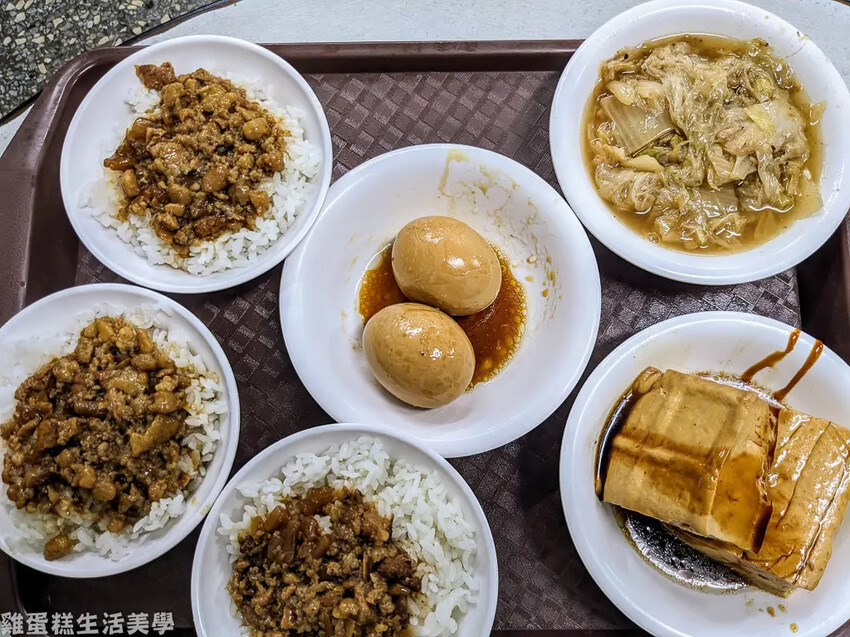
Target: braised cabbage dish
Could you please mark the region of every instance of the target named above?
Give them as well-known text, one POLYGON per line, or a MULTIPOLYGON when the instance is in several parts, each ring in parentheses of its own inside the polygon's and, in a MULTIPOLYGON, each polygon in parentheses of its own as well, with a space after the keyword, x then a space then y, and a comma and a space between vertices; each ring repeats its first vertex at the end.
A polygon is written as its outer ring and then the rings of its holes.
POLYGON ((716 252, 750 248, 776 236, 794 221, 818 211, 822 204, 819 189, 820 147, 818 123, 826 104, 811 104, 786 61, 775 56, 764 40, 740 41, 713 36, 690 35, 667 38, 622 51, 603 64, 586 116, 585 156, 599 194, 621 221, 653 242, 678 250, 716 252))

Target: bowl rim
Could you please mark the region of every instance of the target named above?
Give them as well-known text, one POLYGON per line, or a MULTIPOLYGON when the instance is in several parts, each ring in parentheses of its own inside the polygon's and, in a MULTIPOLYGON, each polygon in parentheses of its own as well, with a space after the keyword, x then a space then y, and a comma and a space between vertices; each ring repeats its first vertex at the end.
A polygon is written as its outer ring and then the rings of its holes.
MULTIPOLYGON (((340 432, 349 433, 351 440, 364 435, 378 439, 387 438, 414 447, 429 458, 441 480, 449 480, 457 486, 484 535, 476 539, 479 552, 485 553, 491 566, 491 576, 486 582, 482 580, 477 594, 479 600, 486 598, 486 625, 482 624, 482 634, 486 634, 493 625, 498 601, 499 575, 496 548, 489 522, 477 497, 470 486, 457 470, 444 458, 426 446, 422 445, 413 438, 395 431, 384 425, 372 425, 353 423, 332 423, 302 430, 278 440, 251 458, 224 486, 212 507, 204 523, 196 545, 192 564, 191 583, 191 601, 193 618, 196 629, 202 637, 208 634, 199 610, 200 598, 200 580, 204 566, 203 561, 204 548, 209 544, 214 544, 219 536, 216 532, 225 498, 232 494, 255 466, 263 462, 270 456, 279 455, 281 460, 277 469, 270 477, 277 474, 290 455, 286 456, 288 447, 295 443, 314 438, 320 447, 323 434, 340 432)), ((223 588, 221 594, 227 594, 223 588)), ((231 604, 227 598, 225 603, 231 604)))
MULTIPOLYGON (((605 554, 605 548, 591 541, 592 535, 584 530, 583 512, 571 486, 574 482, 574 459, 580 455, 596 451, 584 449, 579 437, 579 424, 594 414, 587 414, 590 401, 611 370, 631 358, 647 339, 675 332, 680 328, 701 323, 748 323, 761 329, 781 332, 783 337, 796 328, 771 317, 736 311, 703 311, 676 316, 654 324, 629 337, 606 356, 591 373, 576 398, 565 423, 559 458, 559 484, 561 504, 571 539, 585 568, 608 599, 625 615, 644 630, 660 637, 688 637, 693 634, 672 626, 633 601, 627 590, 611 580, 605 562, 600 556, 605 554)), ((817 634, 829 635, 848 619, 839 613, 832 616, 825 632, 817 634)), ((825 346, 821 355, 847 365, 833 350, 825 346)), ((801 337, 814 342, 816 338, 801 330, 801 337)), ((801 635, 816 634, 808 631, 801 631, 801 635)), ((850 602, 844 608, 850 615, 850 602)), ((641 564, 648 569, 654 569, 648 564, 641 564)), ((612 405, 617 396, 611 395, 612 405)))
MULTIPOLYGON (((442 441, 438 439, 420 441, 447 458, 462 457, 487 452, 505 445, 527 434, 541 424, 559 408, 578 384, 587 366, 597 339, 601 315, 601 282, 596 257, 586 232, 566 201, 557 190, 531 169, 512 158, 484 148, 452 143, 434 143, 413 145, 384 153, 362 163, 335 181, 328 194, 319 219, 314 226, 314 231, 325 214, 364 173, 383 163, 408 154, 456 150, 486 162, 489 157, 497 165, 506 162, 536 185, 549 190, 563 209, 547 213, 549 206, 540 206, 538 210, 548 223, 559 226, 565 235, 574 235, 572 248, 582 250, 587 260, 593 264, 593 276, 581 282, 583 286, 593 288, 592 325, 581 355, 567 378, 566 372, 548 401, 535 400, 529 413, 521 422, 502 426, 489 432, 471 435, 461 440, 442 441)), ((330 391, 323 382, 321 366, 314 363, 306 340, 294 338, 294 328, 301 320, 301 289, 302 264, 316 234, 312 231, 284 263, 280 283, 279 306, 283 336, 293 366, 301 382, 316 402, 338 422, 354 422, 362 419, 359 407, 355 406, 338 390, 330 391)), ((498 382, 497 377, 489 382, 498 382)))
MULTIPOLYGON (((326 114, 314 91, 300 73, 284 59, 258 44, 230 36, 212 35, 187 35, 145 46, 122 60, 101 77, 87 93, 75 112, 66 132, 60 157, 60 188, 66 214, 78 238, 97 259, 112 271, 138 285, 168 293, 195 294, 218 291, 238 286, 263 274, 275 267, 289 255, 306 235, 318 217, 330 186, 333 164, 333 148, 326 114), (250 263, 241 267, 228 269, 210 276, 194 275, 167 265, 153 265, 136 253, 131 245, 127 244, 128 254, 139 259, 115 260, 106 256, 98 239, 83 231, 81 216, 91 214, 78 205, 70 184, 72 173, 71 140, 75 137, 86 110, 97 97, 97 93, 133 66, 138 58, 160 50, 189 45, 209 43, 241 49, 271 61, 293 80, 308 102, 318 121, 321 139, 312 140, 322 156, 322 169, 315 179, 316 200, 311 209, 303 208, 298 215, 308 219, 297 232, 284 231, 262 254, 275 250, 275 244, 279 242, 278 254, 267 263, 250 263), (169 268, 186 275, 183 281, 159 282, 156 273, 159 268, 169 268)), ((115 232, 111 227, 103 229, 115 232)))
POLYGON ((202 482, 214 477, 212 489, 205 499, 194 505, 194 512, 187 511, 166 525, 162 537, 155 539, 150 547, 131 549, 125 557, 115 560, 92 553, 88 553, 102 562, 102 566, 93 570, 88 565, 85 572, 62 569, 63 562, 50 562, 40 557, 8 551, 6 545, 0 545, 0 549, 13 559, 46 574, 75 579, 82 578, 98 578, 126 572, 147 564, 168 552, 197 528, 225 485, 235 459, 240 435, 240 406, 237 383, 228 359, 223 349, 209 329, 189 310, 175 301, 157 292, 138 286, 114 283, 95 283, 67 288, 41 298, 20 311, 0 328, 0 342, 9 328, 27 319, 28 314, 58 300, 96 290, 100 292, 104 302, 109 303, 109 294, 113 292, 136 294, 159 305, 166 307, 188 323, 213 352, 213 359, 221 370, 223 384, 229 397, 227 427, 220 426, 219 430, 222 436, 215 454, 224 452, 222 465, 217 475, 212 476, 208 473, 204 476, 202 482), (185 519, 191 520, 184 529, 174 533, 174 525, 185 519), (222 451, 222 445, 227 440, 227 448, 222 451))
MULTIPOLYGON (((778 30, 800 34, 800 30, 769 11, 737 0, 651 0, 620 13, 596 29, 579 47, 568 62, 555 90, 550 115, 550 153, 559 185, 582 223, 599 241, 622 258, 645 271, 673 280, 703 285, 725 285, 749 282, 771 276, 797 265, 821 247, 839 226, 850 207, 850 187, 845 170, 841 170, 840 192, 812 218, 822 220, 809 234, 797 230, 798 235, 792 244, 783 246, 779 259, 767 252, 758 256, 755 251, 765 248, 778 239, 794 231, 794 224, 769 241, 742 251, 709 255, 691 254, 658 246, 621 224, 598 194, 579 151, 580 171, 567 155, 577 151, 566 148, 556 140, 572 138, 572 131, 566 127, 564 113, 577 104, 584 113, 589 95, 575 96, 575 83, 589 66, 598 66, 604 58, 596 50, 623 36, 622 29, 630 31, 660 15, 685 14, 694 11, 711 11, 719 15, 732 13, 755 20, 755 24, 769 23, 778 30), (744 259, 742 263, 730 264, 730 259, 738 259, 747 254, 764 258, 744 259), (675 255, 676 263, 669 263, 670 254, 675 255), (614 226, 611 221, 623 226, 611 231, 614 226)), ((806 37, 806 54, 819 62, 819 73, 838 95, 837 105, 844 111, 850 109, 850 91, 836 68, 814 41, 806 37)), ((836 163, 848 164, 838 149, 836 163)))

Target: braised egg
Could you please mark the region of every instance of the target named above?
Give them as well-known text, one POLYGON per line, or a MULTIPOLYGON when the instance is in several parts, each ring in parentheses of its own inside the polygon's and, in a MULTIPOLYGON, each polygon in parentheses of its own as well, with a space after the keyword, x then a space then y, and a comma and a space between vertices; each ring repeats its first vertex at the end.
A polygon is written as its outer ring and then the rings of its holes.
POLYGON ((498 256, 490 244, 470 226, 454 218, 442 216, 427 216, 416 219, 404 226, 397 235, 392 250, 392 266, 394 277, 405 296, 412 300, 434 306, 453 316, 465 316, 483 310, 495 300, 501 285, 501 270, 498 256))
POLYGON ((364 352, 370 369, 377 380, 385 389, 402 401, 418 407, 432 408, 448 404, 459 397, 468 388, 475 369, 475 355, 469 339, 457 323, 445 313, 432 307, 417 303, 398 303, 384 308, 370 318, 365 327, 362 340, 364 352))

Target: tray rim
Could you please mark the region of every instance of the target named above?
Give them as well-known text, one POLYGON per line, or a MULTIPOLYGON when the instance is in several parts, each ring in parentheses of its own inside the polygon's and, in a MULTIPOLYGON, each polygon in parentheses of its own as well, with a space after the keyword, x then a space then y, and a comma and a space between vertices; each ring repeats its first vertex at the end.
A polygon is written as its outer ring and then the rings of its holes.
MULTIPOLYGON (((562 71, 569 57, 583 41, 578 39, 548 39, 544 40, 486 40, 277 43, 260 44, 287 60, 300 72, 305 74, 356 73, 475 72, 548 72, 562 71)), ((29 292, 27 284, 33 272, 31 260, 32 215, 36 182, 45 157, 45 150, 58 133, 56 125, 78 81, 87 73, 101 66, 109 67, 144 46, 134 45, 93 49, 77 56, 62 66, 46 85, 0 158, 0 191, 5 193, 5 205, 0 217, 8 218, 11 212, 22 209, 30 213, 29 219, 15 219, 25 223, 12 223, 6 234, 6 249, 0 252, 0 272, 14 273, 0 289, 0 324, 42 295, 37 291, 29 292)), ((0 553, 0 601, 2 610, 24 611, 18 592, 19 574, 12 559, 0 553)), ((502 637, 591 637, 607 635, 646 635, 639 628, 616 630, 496 630, 492 632, 502 637)), ((845 288, 850 289, 850 225, 846 219, 841 228, 841 266, 845 288)), ((194 634, 193 629, 178 629, 174 635, 194 634)), ((848 310, 850 315, 850 294, 847 294, 848 310)), ((74 256, 79 242, 74 241, 74 256)))

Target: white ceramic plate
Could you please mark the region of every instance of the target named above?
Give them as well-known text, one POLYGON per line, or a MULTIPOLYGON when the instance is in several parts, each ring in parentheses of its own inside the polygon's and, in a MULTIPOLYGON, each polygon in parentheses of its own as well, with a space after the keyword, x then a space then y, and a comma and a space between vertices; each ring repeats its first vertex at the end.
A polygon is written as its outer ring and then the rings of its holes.
POLYGON ((349 172, 332 186, 326 204, 312 231, 284 265, 280 298, 283 334, 294 368, 312 396, 337 421, 389 423, 448 457, 476 454, 505 444, 535 428, 563 402, 583 372, 596 339, 600 312, 600 284, 595 258, 586 235, 563 198, 536 174, 509 158, 483 149, 453 145, 421 145, 384 154, 349 172), (514 261, 514 274, 525 288, 528 305, 527 333, 513 359, 493 380, 477 386, 447 406, 431 410, 413 408, 391 397, 373 378, 361 350, 362 319, 357 310, 358 283, 371 260, 411 219, 432 214, 447 214, 467 222, 514 261))
POLYGON ((241 621, 232 611, 233 604, 226 589, 232 570, 227 552, 228 538, 217 532, 221 513, 238 519, 247 500, 237 492, 238 486, 278 477, 282 466, 296 454, 305 452, 320 453, 332 445, 366 436, 379 439, 391 457, 405 460, 421 470, 435 472, 446 486, 448 495, 461 504, 465 518, 473 527, 478 547, 474 567, 480 586, 476 601, 459 621, 457 637, 481 637, 489 635, 494 619, 498 595, 498 571, 495 547, 489 525, 478 501, 467 483, 448 462, 433 452, 418 446, 413 440, 382 427, 354 424, 335 424, 314 428, 294 434, 275 443, 250 460, 227 484, 210 512, 201 532, 193 561, 191 595, 195 628, 201 637, 224 637, 238 634, 241 621))
MULTIPOLYGON (((561 496, 571 536, 586 567, 605 594, 638 625, 657 636, 727 637, 734 634, 761 637, 792 635, 791 624, 797 624, 796 637, 819 637, 827 635, 850 618, 850 584, 845 576, 850 566, 850 522, 846 521, 835 537, 832 558, 816 591, 797 590, 785 599, 749 587, 737 593, 715 594, 701 592, 673 582, 648 565, 626 539, 609 507, 599 502, 594 492, 594 468, 597 438, 612 407, 638 374, 649 365, 686 372, 721 371, 739 374, 771 352, 785 348, 792 328, 772 319, 742 313, 706 312, 666 320, 633 336, 611 353, 593 372, 579 394, 568 419, 561 452, 560 473, 561 496), (775 618, 766 610, 773 606, 775 618), (777 610, 780 603, 787 611, 777 610)), ((850 426, 850 367, 828 348, 786 399, 789 406, 850 426)), ((814 340, 803 333, 794 351, 780 365, 757 374, 756 381, 770 388, 781 389, 804 363, 814 340)))
POLYGON ((850 130, 845 124, 850 114, 850 94, 840 74, 813 41, 785 21, 762 9, 732 0, 658 0, 642 4, 621 13, 595 31, 571 58, 556 90, 550 119, 550 143, 553 162, 562 190, 581 221, 600 241, 623 258, 648 271, 675 280, 709 285, 728 284, 756 280, 778 273, 799 263, 822 245, 838 226, 850 206, 849 166, 850 130), (623 47, 638 45, 648 40, 683 33, 708 33, 743 39, 762 38, 772 45, 777 54, 786 58, 814 102, 826 100, 827 108, 822 120, 823 166, 820 187, 824 202, 823 209, 810 217, 796 222, 792 227, 765 244, 746 251, 727 255, 697 255, 666 249, 650 242, 628 228, 615 217, 598 194, 585 164, 582 151, 583 115, 598 76, 600 65, 623 47))
POLYGON ((133 286, 116 284, 97 284, 70 288, 44 298, 27 307, 0 328, 0 349, 3 353, 4 364, 9 365, 10 352, 14 352, 18 343, 27 343, 38 337, 55 337, 75 327, 79 317, 90 314, 98 307, 106 305, 119 309, 140 307, 161 308, 168 314, 168 329, 177 333, 188 343, 193 352, 200 355, 209 369, 218 374, 229 411, 220 418, 221 440, 213 458, 207 465, 207 473, 198 489, 189 498, 185 513, 161 529, 145 534, 135 541, 129 553, 118 561, 88 551, 75 553, 56 561, 45 560, 40 549, 23 550, 9 543, 15 532, 7 507, 13 506, 6 497, 6 485, 2 485, 0 513, 0 548, 11 557, 37 570, 54 575, 77 578, 94 578, 125 572, 145 564, 164 554, 188 535, 202 520, 225 484, 234 460, 239 436, 240 412, 236 383, 226 356, 213 335, 192 313, 172 300, 157 293, 133 286))
POLYGON ((123 60, 102 77, 86 96, 78 108, 69 126, 61 155, 60 178, 63 200, 70 221, 81 241, 105 265, 126 279, 153 289, 177 293, 198 293, 225 289, 245 282, 267 271, 282 261, 305 235, 317 217, 330 183, 332 156, 329 128, 323 109, 307 82, 284 60, 259 45, 233 38, 220 36, 186 36, 148 46, 123 60), (134 69, 137 64, 160 63, 171 61, 177 74, 191 72, 201 67, 215 74, 232 73, 263 84, 270 99, 280 106, 292 106, 299 109, 306 139, 322 153, 322 164, 317 175, 312 181, 312 191, 291 226, 250 264, 204 276, 193 275, 167 265, 152 265, 131 246, 119 238, 115 229, 105 227, 95 218, 93 209, 83 207, 93 184, 103 181, 103 161, 115 148, 103 148, 114 135, 114 129, 126 129, 136 116, 124 100, 141 86, 134 69))

